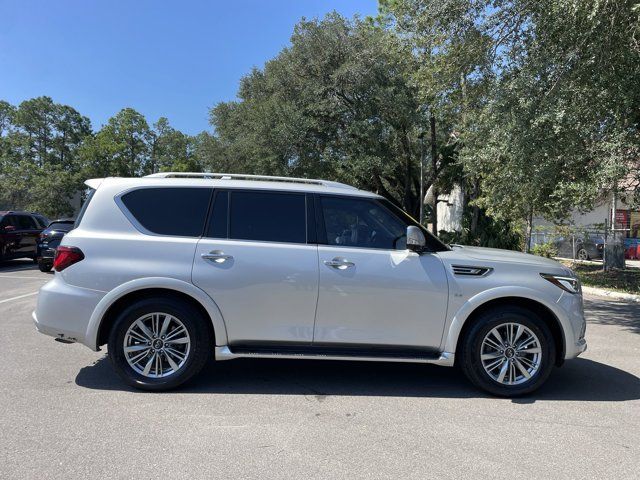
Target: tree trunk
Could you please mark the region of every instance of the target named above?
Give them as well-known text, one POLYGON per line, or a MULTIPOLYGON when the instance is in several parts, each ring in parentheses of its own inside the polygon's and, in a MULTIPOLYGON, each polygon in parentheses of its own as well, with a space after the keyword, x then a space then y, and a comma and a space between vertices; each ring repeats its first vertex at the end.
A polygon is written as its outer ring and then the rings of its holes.
POLYGON ((437 161, 438 160, 437 155, 436 130, 436 119, 432 112, 430 115, 430 125, 431 147, 432 175, 433 183, 432 182, 433 189, 432 218, 432 232, 434 235, 438 235, 437 214, 438 192, 436 187, 437 173, 438 168, 437 161))
POLYGON ((404 207, 406 212, 412 212, 411 197, 411 186, 410 182, 411 180, 410 176, 411 174, 411 159, 409 155, 406 155, 405 164, 404 187, 404 207))
MULTIPOLYGON (((479 219, 480 209, 476 204, 472 208, 472 215, 470 229, 470 233, 474 236, 476 235, 479 219)), ((473 188, 472 199, 477 200, 479 193, 480 186, 479 185, 479 178, 474 179, 473 188)))
POLYGON ((524 249, 523 249, 525 253, 530 253, 531 249, 531 242, 533 223, 533 210, 531 210, 526 220, 526 227, 525 238, 524 249))

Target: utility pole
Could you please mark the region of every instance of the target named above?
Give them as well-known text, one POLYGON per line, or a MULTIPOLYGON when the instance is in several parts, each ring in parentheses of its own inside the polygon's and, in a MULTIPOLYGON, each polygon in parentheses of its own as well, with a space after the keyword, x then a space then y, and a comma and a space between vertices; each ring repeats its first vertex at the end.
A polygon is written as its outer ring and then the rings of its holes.
POLYGON ((621 228, 617 228, 616 222, 617 206, 617 184, 613 189, 612 193, 611 212, 610 224, 611 226, 611 241, 604 247, 608 249, 605 253, 605 269, 617 268, 622 269, 625 267, 624 252, 624 239, 621 234, 629 229, 626 229, 626 225, 621 228))
POLYGON ((420 135, 420 185, 419 208, 419 223, 423 226, 424 218, 424 131, 420 135))

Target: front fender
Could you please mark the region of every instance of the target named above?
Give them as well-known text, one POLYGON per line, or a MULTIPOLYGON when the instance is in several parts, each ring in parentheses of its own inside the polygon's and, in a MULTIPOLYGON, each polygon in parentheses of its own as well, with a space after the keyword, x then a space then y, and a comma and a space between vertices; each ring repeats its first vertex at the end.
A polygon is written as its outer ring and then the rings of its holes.
POLYGON ((94 350, 98 350, 98 334, 100 326, 106 312, 117 300, 132 292, 146 289, 161 288, 176 291, 188 295, 198 301, 207 312, 211 319, 217 345, 227 345, 227 333, 223 318, 219 308, 211 298, 202 290, 190 283, 173 278, 159 277, 149 277, 129 281, 120 285, 105 295, 96 306, 92 314, 86 330, 85 344, 94 350))
POLYGON ((566 346, 566 340, 567 331, 571 331, 571 327, 570 322, 563 311, 557 305, 558 298, 547 297, 540 292, 526 287, 504 286, 489 289, 481 292, 472 297, 459 308, 454 315, 449 324, 443 347, 443 351, 450 353, 455 353, 460 333, 467 320, 476 309, 490 301, 505 298, 525 298, 539 303, 552 311, 560 323, 560 326, 563 333, 563 340, 566 346))

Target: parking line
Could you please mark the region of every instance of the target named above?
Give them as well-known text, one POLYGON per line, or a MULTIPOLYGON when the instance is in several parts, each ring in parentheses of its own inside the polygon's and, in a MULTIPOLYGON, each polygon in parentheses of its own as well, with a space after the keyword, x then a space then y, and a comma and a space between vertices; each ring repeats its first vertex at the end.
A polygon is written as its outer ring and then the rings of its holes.
POLYGON ((0 304, 27 297, 31 296, 36 295, 39 293, 37 292, 33 292, 31 293, 30 293, 14 297, 8 299, 0 300, 0 304))
POLYGON ((25 271, 29 270, 36 271, 33 266, 27 265, 19 267, 11 267, 14 269, 11 271, 25 271))

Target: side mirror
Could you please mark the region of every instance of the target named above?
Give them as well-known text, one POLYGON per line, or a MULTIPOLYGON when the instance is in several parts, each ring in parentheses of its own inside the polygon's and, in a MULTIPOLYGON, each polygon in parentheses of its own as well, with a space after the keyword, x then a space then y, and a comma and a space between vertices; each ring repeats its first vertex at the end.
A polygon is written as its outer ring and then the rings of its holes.
POLYGON ((425 250, 426 240, 424 234, 421 229, 413 225, 407 226, 406 239, 406 245, 407 249, 419 253, 425 250))

